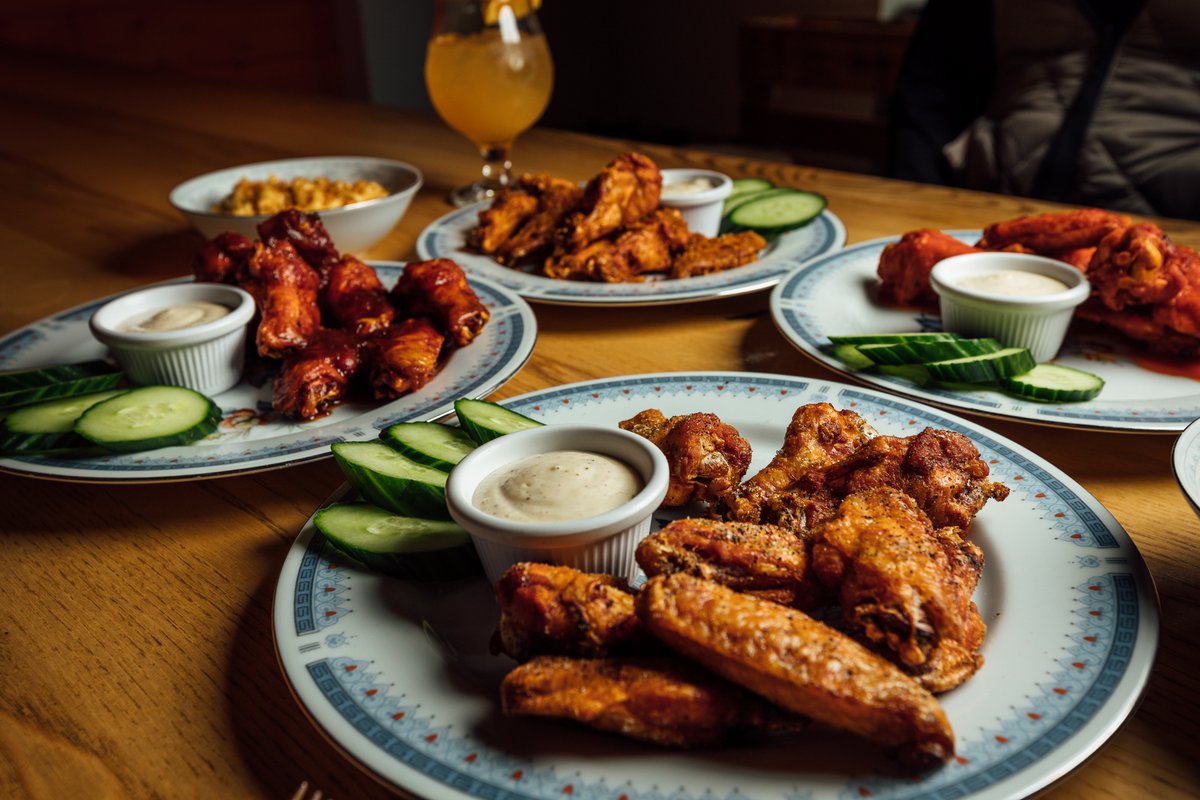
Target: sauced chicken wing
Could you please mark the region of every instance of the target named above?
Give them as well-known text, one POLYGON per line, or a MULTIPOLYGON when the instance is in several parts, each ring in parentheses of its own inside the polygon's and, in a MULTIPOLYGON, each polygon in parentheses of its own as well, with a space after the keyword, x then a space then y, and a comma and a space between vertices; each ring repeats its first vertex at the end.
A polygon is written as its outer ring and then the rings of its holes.
POLYGON ((898 662, 932 692, 951 689, 976 672, 984 660, 978 652, 986 629, 971 598, 979 577, 984 557, 978 547, 961 539, 953 528, 936 530, 911 497, 897 489, 882 487, 848 495, 831 519, 813 530, 812 568, 822 583, 836 594, 845 621, 858 636, 895 654, 898 662))
POLYGON ((877 433, 853 410, 838 410, 828 403, 814 403, 801 406, 795 411, 786 431, 783 444, 769 464, 744 483, 727 499, 728 507, 726 515, 729 519, 751 522, 763 521, 763 507, 769 497, 792 486, 802 475, 843 458, 866 444, 877 433))
POLYGON ((1087 208, 1066 212, 1051 212, 1020 217, 987 226, 977 247, 988 250, 1002 250, 1018 246, 1029 252, 1051 256, 1082 248, 1096 247, 1105 236, 1112 231, 1129 226, 1132 222, 1127 216, 1095 208, 1087 208))
POLYGON ((742 231, 711 238, 695 233, 671 265, 670 277, 676 279, 693 277, 721 271, 746 264, 756 259, 768 243, 761 235, 753 231, 742 231))
POLYGON ((666 418, 658 409, 649 409, 619 423, 620 428, 639 434, 654 443, 666 455, 670 469, 669 488, 662 505, 671 507, 684 505, 694 500, 717 501, 733 490, 746 472, 752 457, 751 445, 733 428, 711 413, 696 413, 666 418))
POLYGON ((921 229, 904 234, 899 241, 887 245, 881 253, 877 271, 880 282, 878 289, 878 298, 881 303, 925 308, 937 308, 938 299, 929 282, 929 275, 936 263, 950 256, 973 252, 979 249, 966 244, 954 237, 934 229, 921 229))
POLYGON ((738 591, 752 594, 785 605, 806 609, 817 607, 821 591, 811 572, 808 548, 805 541, 792 532, 776 526, 700 519, 682 519, 673 521, 641 541, 636 550, 637 562, 647 576, 676 574, 680 572, 714 581, 738 591))
POLYGON ((303 348, 320 327, 320 314, 317 299, 320 280, 316 271, 301 257, 290 243, 282 241, 269 246, 256 242, 254 253, 247 262, 241 286, 254 297, 261 316, 256 338, 258 353, 265 357, 279 358, 289 352, 303 348))
POLYGON ((542 716, 571 719, 594 728, 665 746, 690 747, 717 744, 739 730, 749 728, 794 729, 802 726, 803 721, 707 671, 683 661, 670 658, 624 658, 578 659, 543 655, 516 667, 501 683, 502 708, 505 714, 542 716))
POLYGON ((672 648, 730 680, 794 712, 898 749, 902 758, 914 766, 926 766, 946 760, 954 754, 954 734, 937 700, 903 671, 850 638, 798 611, 744 594, 707 580, 683 574, 650 578, 638 596, 637 612, 644 625, 672 648))
POLYGON ((394 305, 406 315, 428 317, 455 345, 462 347, 473 341, 489 319, 489 312, 469 284, 461 267, 450 259, 440 258, 426 261, 411 262, 406 265, 401 276, 389 296, 394 305))
POLYGON ((500 623, 494 643, 495 648, 518 661, 523 661, 537 655, 563 655, 585 657, 598 657, 637 650, 649 644, 635 615, 633 595, 625 581, 610 575, 586 573, 569 567, 536 563, 522 562, 511 567, 502 574, 495 587, 496 597, 501 610, 500 623))
POLYGON ((197 254, 193 262, 193 273, 198 282, 215 282, 239 285, 243 277, 247 262, 256 249, 254 243, 243 235, 233 232, 225 232, 209 240, 197 254))
POLYGON ((346 255, 328 267, 325 274, 325 281, 318 293, 318 297, 327 326, 347 329, 361 335, 368 334, 384 329, 392 323, 395 313, 387 292, 374 269, 353 256, 346 255))
POLYGON ((642 218, 658 207, 661 194, 662 176, 656 164, 639 153, 627 152, 617 157, 587 184, 579 210, 566 219, 556 234, 558 248, 565 251, 576 250, 642 218))
POLYGON ((359 353, 364 341, 351 331, 322 330, 311 338, 306 347, 291 353, 285 358, 274 380, 272 405, 274 410, 290 418, 305 421, 323 416, 334 405, 344 399, 361 363, 359 353))
POLYGON ((409 318, 386 328, 368 340, 365 353, 369 366, 369 381, 376 399, 393 399, 417 390, 429 382, 436 374, 445 338, 429 321, 423 318, 409 318))
POLYGON ((257 230, 261 241, 269 246, 283 242, 289 243, 302 258, 322 275, 327 267, 337 262, 340 257, 332 240, 320 219, 318 214, 311 212, 304 212, 294 209, 288 209, 272 216, 258 225, 257 230))
POLYGON ((511 187, 499 190, 491 206, 479 212, 477 226, 467 233, 467 246, 476 251, 487 254, 495 253, 538 209, 538 199, 536 195, 519 187, 511 187))

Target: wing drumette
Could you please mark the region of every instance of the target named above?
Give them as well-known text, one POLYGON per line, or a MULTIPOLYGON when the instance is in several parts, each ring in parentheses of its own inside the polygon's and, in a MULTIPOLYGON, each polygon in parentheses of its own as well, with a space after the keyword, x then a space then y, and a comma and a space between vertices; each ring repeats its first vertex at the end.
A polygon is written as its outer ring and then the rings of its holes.
POLYGON ((437 372, 445 337, 425 318, 410 318, 388 327, 367 341, 364 355, 369 365, 369 380, 375 397, 379 399, 393 399, 417 390, 429 382, 437 372))
POLYGON ((330 327, 345 328, 362 335, 373 333, 387 327, 393 322, 395 310, 388 298, 388 293, 374 269, 353 256, 346 255, 327 268, 324 283, 319 292, 319 300, 324 311, 325 321, 330 327))
POLYGON ((364 341, 354 332, 326 329, 314 335, 306 347, 290 354, 285 358, 273 383, 273 409, 290 418, 305 421, 323 416, 335 405, 345 398, 348 389, 360 366, 359 352, 364 341))
POLYGON ((461 268, 449 259, 441 258, 408 263, 389 297, 398 310, 406 316, 427 316, 456 345, 461 347, 470 343, 483 328, 489 318, 489 312, 470 286, 461 268))
POLYGON ((732 427, 711 413, 696 413, 666 418, 658 409, 649 409, 619 423, 620 427, 647 438, 665 453, 670 467, 670 482, 663 506, 680 506, 696 500, 715 502, 723 498, 737 487, 750 464, 752 453, 749 443, 732 427))

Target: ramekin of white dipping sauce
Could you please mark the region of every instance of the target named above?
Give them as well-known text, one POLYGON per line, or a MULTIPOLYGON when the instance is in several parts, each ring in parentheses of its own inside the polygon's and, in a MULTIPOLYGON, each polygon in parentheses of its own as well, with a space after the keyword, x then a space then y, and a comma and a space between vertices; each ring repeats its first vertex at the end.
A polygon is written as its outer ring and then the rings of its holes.
POLYGON ((246 330, 255 312, 254 299, 238 287, 214 283, 165 284, 131 292, 107 303, 93 314, 89 324, 93 335, 109 348, 131 382, 143 385, 161 384, 183 386, 210 396, 226 391, 240 382, 245 356, 246 330))
POLYGON ((931 285, 939 297, 943 329, 970 337, 991 337, 1007 346, 1028 348, 1038 363, 1053 360, 1061 346, 1075 309, 1089 297, 1090 285, 1084 273, 1065 262, 1030 254, 988 251, 953 256, 936 263, 930 275, 931 285))
POLYGON ((606 573, 633 580, 639 571, 634 557, 637 544, 649 533, 652 514, 666 496, 669 468, 663 452, 645 438, 612 426, 553 425, 516 431, 485 443, 453 467, 446 485, 447 506, 452 517, 470 533, 489 580, 494 583, 508 567, 523 560, 559 564, 589 572, 606 573))
POLYGON ((661 170, 663 180, 660 205, 679 209, 691 232, 711 237, 718 235, 724 201, 732 192, 732 178, 722 173, 709 170, 681 168, 661 170))

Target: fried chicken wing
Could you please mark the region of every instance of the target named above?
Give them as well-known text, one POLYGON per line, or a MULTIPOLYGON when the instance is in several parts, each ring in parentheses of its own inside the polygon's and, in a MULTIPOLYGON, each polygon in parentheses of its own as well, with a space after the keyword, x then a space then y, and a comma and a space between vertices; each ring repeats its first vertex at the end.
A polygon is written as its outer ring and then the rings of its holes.
POLYGON ((737 731, 748 728, 794 729, 802 726, 803 720, 770 704, 727 681, 682 660, 668 658, 582 659, 542 656, 522 664, 509 673, 501 683, 501 702, 504 713, 569 719, 597 729, 656 744, 680 747, 695 747, 720 743, 737 731))
POLYGON ((373 333, 389 326, 394 319, 395 310, 388 298, 388 293, 374 269, 353 256, 346 255, 327 268, 325 281, 318 293, 318 298, 328 327, 345 328, 361 335, 373 333))
POLYGON ((197 281, 225 283, 235 285, 240 284, 248 261, 255 251, 254 243, 243 235, 233 232, 225 232, 209 240, 197 254, 193 262, 193 273, 197 281))
POLYGON ((850 638, 798 611, 744 594, 703 579, 680 573, 649 579, 638 596, 637 612, 645 627, 671 647, 722 676, 790 710, 897 749, 903 760, 916 767, 944 762, 954 754, 954 734, 937 700, 903 671, 850 638))
POLYGON ((272 405, 275 411, 292 419, 306 421, 323 416, 335 405, 344 399, 361 363, 359 353, 364 341, 351 331, 325 329, 316 333, 305 347, 288 354, 274 380, 272 405))
POLYGON ((619 423, 620 428, 639 434, 654 443, 666 456, 670 469, 669 487, 663 505, 669 507, 685 505, 695 500, 715 502, 723 498, 736 488, 747 470, 752 457, 751 446, 735 429, 711 413, 697 413, 666 418, 658 409, 649 409, 619 423))
POLYGON ((952 527, 936 530, 911 496, 894 488, 882 487, 851 494, 841 503, 834 516, 813 531, 812 569, 823 584, 837 595, 843 618, 854 632, 868 642, 886 649, 931 692, 945 691, 961 683, 981 667, 984 658, 978 652, 986 629, 971 597, 982 569, 983 555, 977 546, 960 538, 952 527))
POLYGON ((253 255, 248 259, 241 284, 255 299, 261 318, 256 335, 258 353, 265 357, 278 358, 294 350, 302 349, 320 327, 320 314, 317 299, 320 280, 316 271, 300 257, 293 246, 285 240, 271 245, 256 243, 253 255))
POLYGON ((1096 247, 1104 237, 1112 231, 1130 226, 1131 220, 1126 216, 1094 207, 1065 212, 1051 212, 1020 217, 1007 221, 995 223, 986 227, 977 247, 987 250, 1005 250, 1017 245, 1033 253, 1055 257, 1059 254, 1082 248, 1096 247))
POLYGON ((954 237, 937 230, 921 229, 904 234, 899 241, 887 245, 881 254, 877 270, 879 281, 877 298, 881 303, 930 309, 938 308, 938 299, 929 282, 929 275, 936 263, 950 256, 979 251, 954 237))
POLYGON ((367 341, 364 353, 369 371, 370 384, 376 399, 393 399, 417 390, 429 382, 437 372, 445 338, 428 320, 419 317, 406 319, 385 329, 367 341))
POLYGON ((644 649, 650 645, 635 615, 633 594, 625 581, 610 575, 585 573, 570 567, 524 562, 511 567, 502 574, 495 587, 496 597, 502 612, 494 646, 519 662, 538 655, 563 655, 581 657, 599 657, 644 649))
POLYGON ((457 347, 467 346, 484 327, 491 315, 469 284, 461 267, 451 259, 439 258, 426 261, 409 262, 389 296, 393 304, 407 316, 427 316, 457 347))
POLYGON ((645 274, 666 271, 671 268, 675 256, 686 244, 691 236, 680 212, 675 209, 660 208, 618 232, 573 251, 556 251, 544 264, 543 270, 547 277, 572 280, 588 280, 614 283, 640 281, 645 274))
POLYGON ((538 199, 536 195, 518 187, 509 187, 498 191, 492 204, 478 213, 478 225, 467 233, 467 246, 480 253, 489 254, 495 253, 538 209, 538 199))
POLYGON ((554 245, 556 232, 565 219, 579 208, 583 200, 584 190, 573 182, 546 175, 526 175, 520 180, 519 187, 537 197, 537 208, 493 253, 496 260, 502 264, 513 266, 524 260, 550 252, 554 245))
POLYGON ((738 591, 752 594, 786 605, 803 609, 815 608, 821 598, 820 588, 811 573, 808 549, 805 541, 789 530, 770 525, 699 519, 681 519, 673 521, 641 541, 636 550, 637 562, 647 576, 676 574, 680 572, 714 581, 738 591))
POLYGON ((633 152, 627 152, 617 157, 587 184, 579 210, 568 217, 556 233, 558 248, 564 251, 576 250, 638 220, 658 208, 661 193, 662 177, 657 165, 647 157, 633 152))
POLYGON ((340 256, 332 240, 320 219, 319 215, 313 212, 304 212, 294 209, 289 209, 273 215, 256 226, 260 238, 268 247, 280 242, 288 242, 304 260, 322 275, 327 267, 337 262, 340 256))
POLYGON ((735 233, 728 233, 713 238, 693 233, 684 249, 674 260, 671 266, 670 277, 676 279, 686 278, 709 274, 744 265, 756 259, 768 243, 761 235, 753 231, 744 231, 735 233))

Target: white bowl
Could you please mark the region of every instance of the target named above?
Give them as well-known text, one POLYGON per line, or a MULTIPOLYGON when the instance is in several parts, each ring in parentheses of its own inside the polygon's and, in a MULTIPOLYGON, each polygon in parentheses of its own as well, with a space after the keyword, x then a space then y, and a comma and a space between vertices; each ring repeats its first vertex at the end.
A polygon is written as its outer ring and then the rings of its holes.
POLYGON ((681 168, 661 170, 663 181, 663 193, 659 205, 679 209, 691 232, 711 237, 718 235, 724 200, 731 194, 733 186, 731 177, 719 172, 699 169, 681 168), (706 181, 713 185, 710 189, 668 196, 669 186, 695 180, 706 181))
POLYGON ((1084 274, 1073 266, 1054 259, 1029 254, 1002 252, 977 252, 953 256, 936 263, 930 275, 931 286, 939 296, 943 329, 971 337, 992 337, 1007 346, 1028 348, 1038 363, 1053 359, 1061 346, 1075 309, 1089 297, 1090 285, 1084 274), (1025 295, 1006 294, 960 285, 963 280, 1002 271, 1024 272, 1054 278, 1066 285, 1067 289, 1047 294, 1025 295))
POLYGON ((253 298, 244 290, 228 285, 212 283, 182 283, 158 286, 132 292, 107 303, 94 313, 89 322, 93 335, 109 348, 131 382, 143 385, 158 384, 184 386, 209 396, 218 394, 240 383, 244 360, 247 328, 256 310, 253 298), (195 326, 172 331, 137 332, 122 329, 125 324, 143 319, 164 308, 188 302, 210 302, 226 306, 231 311, 220 318, 195 326))
POLYGON ((452 469, 446 485, 447 506, 452 517, 470 533, 489 580, 494 584, 508 567, 525 560, 570 566, 586 572, 611 574, 633 581, 639 572, 634 555, 638 543, 649 533, 652 514, 666 496, 669 466, 663 453, 644 437, 613 427, 574 425, 553 425, 522 430, 495 439, 474 450, 452 469), (565 450, 589 451, 619 459, 638 471, 644 486, 632 499, 609 512, 566 522, 515 522, 485 513, 475 506, 472 499, 480 482, 496 470, 528 456, 565 450))
POLYGON ((240 179, 262 181, 274 176, 285 181, 300 177, 353 181, 362 179, 378 181, 389 193, 386 197, 351 204, 340 208, 317 212, 337 249, 346 253, 361 253, 376 244, 392 230, 403 216, 423 182, 421 171, 408 163, 380 158, 342 156, 338 157, 310 157, 263 162, 227 168, 195 177, 176 186, 169 195, 169 201, 205 237, 211 238, 230 230, 252 239, 258 238, 256 226, 271 215, 240 216, 212 211, 231 191, 240 179))

